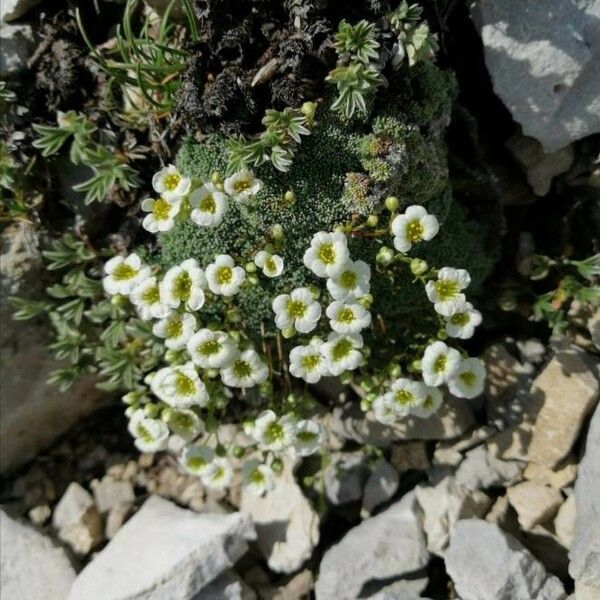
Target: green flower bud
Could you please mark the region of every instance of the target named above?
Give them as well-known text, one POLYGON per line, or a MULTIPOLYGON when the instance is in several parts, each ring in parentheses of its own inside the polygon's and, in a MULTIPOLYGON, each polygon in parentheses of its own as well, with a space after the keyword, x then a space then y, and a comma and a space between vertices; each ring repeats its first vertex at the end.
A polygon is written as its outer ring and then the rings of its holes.
POLYGON ((112 296, 110 302, 111 300, 111 304, 115 306, 120 307, 124 306, 127 301, 127 297, 120 294, 115 294, 117 295, 112 296))
POLYGON ((375 227, 378 225, 379 219, 377 215, 372 214, 368 217, 366 222, 367 226, 371 227, 375 227))
POLYGON ((144 411, 147 417, 152 419, 157 418, 157 417, 159 413, 159 409, 157 405, 152 403, 149 403, 144 406, 144 411))
POLYGON ((222 183, 223 181, 221 176, 219 172, 214 170, 211 174, 211 181, 215 186, 222 183))
POLYGON ((372 305, 373 301, 374 300, 372 294, 368 294, 358 299, 358 303, 362 306, 367 309, 372 305))
POLYGON ((284 232, 283 228, 280 224, 276 224, 272 227, 271 232, 273 239, 281 241, 284 237, 284 232))
POLYGON ((391 212, 395 212, 399 207, 399 201, 397 197, 393 196, 390 196, 386 198, 385 202, 385 206, 387 210, 391 212))
POLYGON ((255 274, 250 274, 246 279, 247 283, 250 285, 254 286, 258 284, 259 283, 259 279, 258 278, 255 274))
POLYGON ((412 367, 415 372, 420 372, 422 369, 422 364, 420 359, 417 359, 413 361, 410 366, 412 367))
POLYGON ((427 262, 421 259, 416 258, 411 260, 410 265, 411 272, 416 276, 420 276, 427 272, 428 268, 429 268, 427 262))
POLYGON ((291 204, 295 202, 296 198, 295 194, 293 190, 289 190, 285 192, 284 197, 284 201, 289 204, 291 204))
POLYGON ((219 373, 219 371, 220 370, 212 368, 214 369, 207 369, 205 372, 206 376, 211 379, 218 377, 219 373))
POLYGON ((282 330, 281 335, 286 339, 290 339, 294 336, 296 332, 294 328, 293 327, 289 327, 282 330))
POLYGON ((353 381, 354 377, 353 372, 349 371, 345 371, 339 376, 340 382, 344 385, 350 385, 353 381))
POLYGON ((440 340, 444 340, 448 338, 448 336, 445 330, 444 329, 440 329, 437 334, 437 338, 440 340))
POLYGON ((379 250, 376 256, 376 262, 384 266, 389 266, 392 262, 394 257, 394 253, 392 249, 386 246, 382 246, 379 250))
POLYGON ((283 463, 281 459, 277 458, 276 458, 271 462, 271 467, 274 473, 279 474, 282 472, 283 468, 283 463))
POLYGON ((241 316, 238 309, 236 308, 231 308, 226 311, 226 318, 229 322, 234 323, 241 321, 241 316))
POLYGON ((215 454, 220 457, 224 457, 227 455, 227 451, 224 445, 223 445, 219 443, 215 449, 215 454))
POLYGON ((302 104, 300 110, 305 117, 309 126, 311 125, 314 119, 315 113, 317 107, 317 103, 308 101, 302 104))
POLYGON ((181 350, 168 349, 165 353, 165 361, 170 364, 174 364, 180 362, 183 356, 183 351, 181 350))
POLYGON ((253 262, 248 262, 244 267, 247 273, 255 273, 257 270, 256 264, 253 262))
POLYGON ((315 300, 319 299, 321 295, 321 291, 319 287, 315 285, 310 285, 309 288, 310 291, 315 300))
POLYGON ((238 445, 234 447, 232 453, 234 457, 238 459, 242 458, 245 454, 246 451, 244 447, 238 445))
POLYGON ((390 363, 387 368, 387 371, 390 376, 391 377, 396 378, 400 377, 402 373, 402 369, 400 365, 398 364, 390 363))
POLYGON ((268 398, 272 397, 273 393, 273 387, 271 381, 268 380, 263 382, 259 385, 259 389, 260 393, 263 398, 268 398))

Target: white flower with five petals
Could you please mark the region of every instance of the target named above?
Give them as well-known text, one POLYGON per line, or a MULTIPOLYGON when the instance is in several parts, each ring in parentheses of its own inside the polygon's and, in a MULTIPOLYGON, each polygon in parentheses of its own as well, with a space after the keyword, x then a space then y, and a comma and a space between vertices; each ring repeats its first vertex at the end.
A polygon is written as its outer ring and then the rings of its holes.
POLYGON ((315 234, 312 239, 311 245, 306 251, 303 258, 304 265, 319 277, 335 277, 342 272, 349 260, 349 254, 346 237, 343 233, 339 232, 328 233, 322 231, 315 234))
POLYGON ((191 185, 191 179, 183 176, 177 168, 173 165, 169 165, 159 171, 153 176, 152 185, 156 193, 169 202, 176 202, 180 200, 189 192, 191 185))
POLYGON ((408 252, 414 244, 424 241, 429 241, 439 232, 439 224, 436 217, 427 213, 426 209, 421 206, 414 205, 406 208, 404 213, 395 217, 391 224, 391 230, 394 237, 394 247, 400 252, 408 252))
POLYGON ((226 195, 220 191, 211 183, 207 183, 190 193, 190 205, 192 209, 190 216, 191 220, 201 227, 217 227, 222 221, 228 209, 228 200, 226 195))
POLYGON ((112 258, 104 265, 104 271, 105 275, 102 280, 103 286, 107 293, 113 295, 120 294, 127 295, 131 293, 138 283, 146 279, 150 276, 150 268, 143 265, 141 260, 137 254, 133 253, 126 257, 118 255, 112 258))
POLYGON ((278 328, 282 330, 293 328, 301 333, 308 333, 315 328, 321 316, 321 306, 314 298, 309 288, 301 287, 294 290, 289 294, 282 294, 278 296, 273 300, 272 307, 275 314, 275 323, 278 328))
POLYGON ((216 255, 214 262, 209 264, 206 268, 206 276, 209 288, 214 294, 226 296, 227 297, 235 295, 239 290, 245 279, 246 273, 242 267, 236 266, 232 257, 224 254, 216 255))
POLYGON ((196 311, 204 305, 205 299, 204 288, 206 284, 206 280, 205 275, 195 259, 189 259, 184 261, 179 265, 170 268, 165 275, 160 285, 160 295, 163 303, 172 308, 178 308, 181 304, 187 309, 191 311, 196 311))

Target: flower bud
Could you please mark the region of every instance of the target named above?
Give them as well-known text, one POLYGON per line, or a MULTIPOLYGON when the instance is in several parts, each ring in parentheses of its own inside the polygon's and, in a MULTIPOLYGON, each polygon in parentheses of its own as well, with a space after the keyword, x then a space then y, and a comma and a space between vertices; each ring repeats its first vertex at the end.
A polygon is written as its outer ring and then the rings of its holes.
POLYGON ((379 250, 376 256, 376 262, 381 265, 386 266, 390 265, 392 262, 394 257, 394 253, 392 249, 386 246, 382 246, 379 250))
POLYGON ((211 181, 214 185, 221 184, 223 181, 219 172, 214 170, 211 174, 211 181))
POLYGON ((286 339, 290 339, 294 336, 296 332, 294 328, 293 327, 289 327, 282 330, 282 336, 286 339))
POLYGON ((339 376, 340 382, 344 385, 349 385, 353 382, 354 376, 353 378, 353 373, 350 371, 345 371, 339 376))
POLYGON ((318 286, 314 285, 309 285, 309 289, 312 295, 315 300, 318 300, 321 294, 321 291, 318 286))
POLYGON ((366 221, 367 226, 371 227, 375 227, 378 225, 379 219, 377 215, 372 214, 371 216, 370 214, 366 221))
POLYGON ((239 445, 234 447, 232 453, 234 457, 238 459, 242 458, 245 454, 245 448, 239 445))
POLYGON ((386 198, 385 202, 385 206, 387 210, 391 212, 395 212, 399 207, 399 201, 397 197, 393 196, 390 196, 386 198))
POLYGON ((402 369, 400 365, 396 363, 390 363, 389 365, 388 363, 387 371, 390 376, 391 377, 396 378, 400 377, 402 373, 402 369))
POLYGON ((371 294, 367 294, 358 299, 358 303, 362 306, 367 309, 370 307, 374 300, 372 295, 371 294))
POLYGON ((159 413, 159 409, 157 405, 152 403, 149 403, 144 406, 144 411, 147 417, 153 419, 157 417, 159 413))
POLYGON ((241 317, 238 309, 234 308, 231 308, 226 311, 226 318, 229 322, 234 323, 238 323, 241 319, 241 317))
POLYGON ((219 443, 215 449, 215 454, 220 457, 224 457, 228 454, 224 445, 219 443))
POLYGON ((410 265, 411 272, 416 276, 420 276, 427 272, 428 268, 429 268, 427 262, 421 259, 416 258, 411 260, 410 265))
POLYGON ((271 234, 273 239, 281 241, 284 237, 284 232, 283 227, 279 224, 274 224, 271 230, 271 234))
POLYGON ((212 368, 214 369, 207 369, 205 372, 206 376, 211 379, 217 378, 216 377, 219 375, 219 371, 220 370, 212 368))
POLYGON ((271 467, 274 473, 279 474, 282 472, 283 468, 283 463, 281 459, 277 458, 276 458, 271 462, 271 467))
POLYGON ((260 282, 259 281, 258 277, 254 274, 250 274, 246 279, 247 283, 250 285, 254 286, 258 284, 260 282))
POLYGON ((285 192, 284 197, 284 201, 289 204, 291 204, 295 202, 296 198, 295 194, 293 190, 289 190, 285 192))
POLYGON ((244 267, 247 273, 255 273, 257 270, 256 264, 253 262, 248 262, 244 267))
POLYGON ((300 110, 305 117, 309 126, 312 124, 317 106, 318 105, 314 102, 307 101, 302 104, 300 110))

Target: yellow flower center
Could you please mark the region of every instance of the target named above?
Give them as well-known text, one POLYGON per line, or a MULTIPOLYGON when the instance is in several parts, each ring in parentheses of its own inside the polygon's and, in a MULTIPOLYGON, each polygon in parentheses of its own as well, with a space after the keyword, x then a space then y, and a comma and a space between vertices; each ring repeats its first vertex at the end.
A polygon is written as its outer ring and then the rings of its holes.
POLYGON ((351 324, 356 318, 356 316, 351 308, 346 307, 340 310, 338 314, 337 319, 340 323, 347 324, 351 324))
POLYGON ((204 356, 208 356, 216 354, 221 350, 221 344, 216 340, 210 340, 198 346, 198 352, 204 356))
POLYGON ((173 293, 174 296, 181 301, 187 301, 190 297, 192 286, 192 280, 188 272, 184 271, 176 277, 174 282, 173 293))
POLYGON ((189 414, 177 411, 173 411, 170 415, 169 420, 169 425, 174 429, 180 431, 190 431, 193 427, 194 423, 193 419, 189 414))
POLYGON ((433 401, 433 397, 430 395, 428 395, 423 402, 423 406, 425 409, 429 409, 432 408, 434 402, 433 401))
POLYGON ((179 184, 181 177, 178 173, 171 173, 166 175, 164 179, 164 186, 168 191, 172 191, 176 189, 179 184))
POLYGON ((420 221, 421 220, 416 219, 409 222, 406 229, 406 237, 409 242, 414 243, 420 242, 423 238, 424 228, 420 221))
POLYGON ((199 209, 204 212, 207 212, 213 214, 216 212, 216 202, 212 194, 209 194, 202 199, 199 204, 199 209))
POLYGON ((446 355, 442 354, 436 358, 436 359, 433 366, 433 369, 435 373, 440 373, 445 371, 447 359, 446 355))
POLYGON ((152 206, 152 213, 157 220, 167 220, 170 216, 171 205, 167 201, 162 198, 157 198, 154 202, 152 206))
POLYGON ((268 443, 276 441, 283 439, 284 435, 284 430, 280 423, 274 421, 266 428, 265 433, 265 439, 268 443))
POLYGON ((234 373, 238 379, 248 378, 252 373, 253 370, 250 364, 243 360, 238 360, 233 364, 233 369, 234 373))
POLYGON ((233 272, 231 267, 227 266, 223 266, 218 269, 216 278, 219 285, 229 284, 232 280, 233 276, 233 272))
POLYGON ((301 362, 302 367, 307 371, 311 371, 315 369, 319 365, 321 361, 321 357, 318 355, 309 355, 302 357, 301 362))
POLYGON ((159 287, 156 285, 148 288, 144 291, 142 295, 142 299, 145 303, 150 304, 154 304, 160 301, 159 287))
POLYGON ((395 392, 394 397, 395 401, 398 405, 403 406, 411 404, 414 400, 414 395, 407 390, 403 389, 395 392))
POLYGON ((167 338, 177 338, 182 335, 183 330, 183 326, 180 318, 170 319, 167 325, 166 332, 167 338))
POLYGON ((475 374, 471 371, 462 372, 459 376, 466 386, 471 387, 475 384, 476 378, 475 374))
POLYGON ((356 287, 357 283, 357 274, 352 271, 346 271, 342 273, 340 278, 340 282, 343 288, 352 289, 356 287))
POLYGON ((451 316, 450 320, 451 324, 459 326, 464 326, 468 324, 469 322, 469 317, 468 313, 462 312, 464 313, 457 313, 452 316, 451 316))
POLYGON ((304 317, 307 310, 307 306, 304 302, 296 300, 290 300, 287 305, 286 309, 289 316, 290 317, 295 319, 304 317))
POLYGON ((435 287, 437 295, 440 301, 445 301, 450 300, 456 296, 460 292, 460 288, 459 284, 455 280, 447 279, 442 279, 435 282, 435 287))
POLYGON ((136 427, 136 436, 142 440, 147 443, 151 442, 155 439, 150 432, 142 423, 138 423, 136 427))
POLYGON ((256 468, 251 471, 251 472, 249 476, 249 481, 254 484, 260 484, 264 483, 265 479, 265 477, 263 473, 257 468, 256 468))
POLYGON ((273 258, 269 257, 265 262, 265 270, 269 272, 270 273, 275 273, 277 270, 277 266, 273 258))
POLYGON ((321 245, 318 251, 317 255, 320 261, 326 264, 331 264, 335 263, 336 257, 335 251, 333 245, 334 244, 329 243, 321 245))
POLYGON ((332 352, 332 356, 334 361, 338 361, 345 357, 350 353, 353 348, 353 345, 351 341, 345 338, 341 338, 334 346, 332 352))
POLYGON ((112 275, 115 280, 120 281, 127 280, 133 278, 137 274, 137 270, 125 263, 121 263, 114 269, 112 275))
POLYGON ((183 373, 178 372, 176 376, 175 385, 176 393, 181 396, 188 396, 194 394, 196 390, 195 382, 189 377, 183 373))
POLYGON ((305 431, 299 431, 296 436, 299 441, 306 443, 312 442, 317 436, 317 434, 313 432, 305 431))
POLYGON ((240 179, 236 181, 235 182, 233 186, 234 189, 236 193, 241 193, 245 191, 250 188, 251 184, 251 180, 248 178, 244 178, 246 179, 240 179))
POLYGON ((192 470, 197 470, 201 469, 207 465, 207 463, 205 459, 199 456, 194 456, 188 458, 186 462, 188 467, 192 470))

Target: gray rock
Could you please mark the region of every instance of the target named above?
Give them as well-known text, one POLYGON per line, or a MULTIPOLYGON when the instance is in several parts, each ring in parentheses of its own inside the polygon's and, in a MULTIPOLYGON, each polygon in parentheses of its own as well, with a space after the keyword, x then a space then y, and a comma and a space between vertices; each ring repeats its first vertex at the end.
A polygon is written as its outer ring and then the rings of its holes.
POLYGON ((256 600, 256 595, 252 589, 244 583, 238 575, 232 570, 227 570, 195 595, 193 596, 192 600, 256 600))
POLYGON ((571 562, 569 568, 570 575, 582 585, 600 588, 600 408, 596 408, 589 429, 585 446, 585 453, 580 463, 574 492, 576 508, 575 528, 572 545, 569 554, 571 562))
POLYGON ((29 298, 38 298, 42 295, 44 282, 39 242, 34 227, 26 223, 20 223, 6 228, 1 234, 2 254, 0 258, 0 379, 3 383, 0 387, 0 471, 4 473, 21 465, 47 446, 79 420, 89 414, 108 401, 111 397, 95 389, 95 379, 83 376, 66 392, 60 392, 56 387, 48 386, 46 380, 52 370, 60 366, 46 351, 47 329, 34 321, 13 321, 13 311, 7 298, 22 295, 29 298))
POLYGON ((370 444, 380 447, 389 447, 394 441, 409 440, 439 440, 454 439, 468 431, 474 425, 474 418, 468 402, 462 399, 447 397, 437 413, 426 419, 422 419, 415 417, 408 417, 397 425, 391 426, 385 425, 376 421, 372 413, 365 414, 355 402, 334 409, 329 420, 329 425, 335 434, 345 439, 353 440, 363 444, 370 444))
POLYGON ((2 0, 0 10, 0 21, 7 22, 17 19, 24 15, 32 8, 41 2, 41 0, 2 0))
POLYGON ((366 519, 359 525, 350 530, 341 540, 326 552, 321 562, 315 590, 317 600, 348 599, 357 598, 366 582, 396 578, 411 573, 415 573, 427 565, 429 556, 414 493, 409 493, 402 500, 376 516, 366 519))
POLYGON ((289 573, 296 571, 311 555, 319 540, 319 517, 296 482, 291 463, 286 461, 282 474, 276 478, 275 489, 260 498, 244 486, 242 490, 240 510, 251 517, 256 527, 258 547, 267 560, 270 568, 276 572, 289 573))
POLYGON ((326 468, 323 475, 324 479, 325 493, 330 502, 335 505, 340 505, 359 500, 362 496, 363 490, 363 485, 367 476, 366 458, 363 452, 359 451, 355 452, 340 452, 332 454, 330 463, 326 468))
POLYGON ((133 487, 130 481, 118 481, 109 476, 105 476, 101 481, 93 481, 91 485, 93 492, 96 505, 102 514, 120 505, 131 505, 135 499, 133 487))
POLYGON ((543 566, 522 544, 495 525, 481 520, 470 519, 459 521, 453 530, 445 557, 446 568, 455 585, 456 592, 464 600, 562 600, 566 598, 563 586, 558 578, 547 573, 543 566))
POLYGON ((364 515, 370 515, 375 508, 389 500, 394 495, 398 488, 399 482, 399 477, 397 471, 385 459, 381 458, 376 463, 365 484, 362 507, 364 515))
POLYGON ((142 507, 117 533, 110 543, 81 572, 72 587, 68 600, 130 600, 137 599, 152 600, 181 599, 192 598, 220 575, 230 569, 237 560, 246 553, 249 541, 255 539, 254 529, 249 518, 239 513, 232 513, 228 515, 200 514, 180 508, 168 501, 156 496, 151 496, 142 507))
POLYGON ((420 572, 409 577, 402 578, 382 586, 379 582, 373 582, 374 585, 367 584, 363 589, 361 594, 361 598, 366 598, 366 600, 416 600, 421 598, 420 594, 428 586, 428 578, 426 574, 420 572), (370 587, 377 587, 377 591, 370 595, 371 592, 370 587))
POLYGON ((557 490, 540 482, 532 481, 525 481, 507 489, 507 498, 517 513, 519 522, 522 528, 527 530, 545 522, 554 517, 563 500, 561 493, 557 490))
POLYGON ((535 365, 539 365, 543 362, 546 352, 546 347, 538 338, 531 338, 529 339, 521 340, 516 342, 520 355, 521 360, 526 363, 530 363, 535 365))
POLYGON ((101 515, 96 506, 91 495, 78 483, 72 482, 66 489, 53 514, 53 526, 57 530, 59 538, 70 546, 77 553, 83 555, 88 553, 103 540, 103 528, 101 515))
POLYGON ((486 64, 491 76, 495 91, 510 111, 514 119, 521 124, 524 134, 537 139, 548 153, 556 151, 574 141, 600 131, 600 3, 596 0, 538 0, 532 3, 519 0, 481 0, 474 5, 473 17, 482 37, 486 64))
POLYGON ((33 529, 13 520, 0 509, 0 586, 2 598, 9 600, 65 600, 75 578, 75 572, 62 548, 55 547, 50 540, 33 529))
POLYGON ((0 77, 6 78, 7 77, 17 75, 26 69, 27 63, 33 52, 35 45, 31 26, 27 24, 20 24, 16 25, 0 22, 0 46, 2 50, 0 54, 0 77))
POLYGON ((564 547, 569 548, 571 547, 574 535, 576 516, 576 504, 574 494, 571 494, 560 507, 554 520, 554 529, 557 537, 564 547))
POLYGON ((490 498, 485 494, 477 490, 472 491, 462 486, 457 485, 453 477, 446 477, 438 484, 432 487, 418 486, 415 491, 420 506, 424 514, 424 528, 427 538, 427 547, 430 552, 442 556, 448 543, 450 533, 457 521, 461 519, 483 516, 491 504, 490 498))
POLYGON ((541 407, 536 417, 529 452, 529 460, 538 464, 553 468, 566 458, 577 438, 585 419, 597 403, 599 394, 599 385, 597 377, 597 361, 576 346, 571 346, 564 350, 558 351, 533 383, 531 393, 541 407))
POLYGON ((475 448, 466 453, 465 458, 456 471, 456 483, 471 490, 484 489, 499 486, 505 487, 518 481, 522 478, 522 474, 525 464, 520 461, 504 461, 493 456, 484 444, 475 448))

